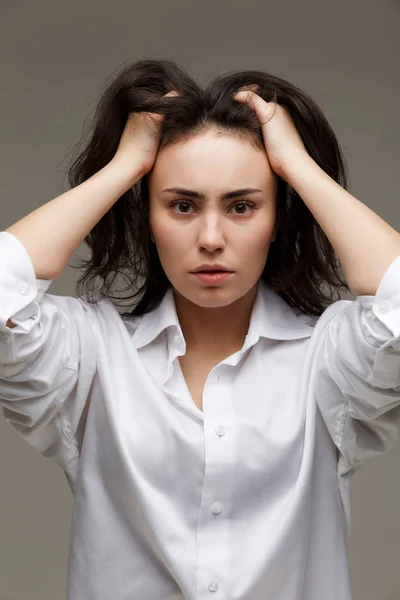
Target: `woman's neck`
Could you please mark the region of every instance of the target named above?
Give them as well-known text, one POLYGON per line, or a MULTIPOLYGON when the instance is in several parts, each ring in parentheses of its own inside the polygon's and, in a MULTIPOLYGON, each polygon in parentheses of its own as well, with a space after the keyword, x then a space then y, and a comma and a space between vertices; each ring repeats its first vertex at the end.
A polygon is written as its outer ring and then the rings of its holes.
POLYGON ((243 345, 249 327, 251 315, 257 291, 257 285, 246 294, 228 305, 215 308, 200 307, 174 290, 175 304, 180 325, 185 339, 187 352, 209 353, 213 356, 229 355, 239 350, 243 345))

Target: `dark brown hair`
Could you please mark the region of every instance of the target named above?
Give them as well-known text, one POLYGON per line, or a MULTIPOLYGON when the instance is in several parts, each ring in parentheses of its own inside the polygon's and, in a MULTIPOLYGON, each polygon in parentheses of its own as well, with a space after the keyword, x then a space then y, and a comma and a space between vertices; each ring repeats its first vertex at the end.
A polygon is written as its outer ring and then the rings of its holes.
MULTIPOLYGON (((258 94, 267 101, 274 100, 288 109, 310 156, 335 181, 347 190, 347 166, 334 132, 316 101, 296 86, 281 78, 259 70, 232 72, 217 77, 204 87, 195 82, 185 69, 172 60, 147 59, 134 62, 115 75, 98 102, 90 127, 91 138, 69 168, 68 177, 71 188, 79 185, 104 167, 114 157, 130 111, 164 113, 160 148, 192 136, 211 126, 251 139, 260 148, 265 149, 261 127, 255 114, 249 107, 233 100, 233 94, 247 84, 259 84, 258 94), (172 88, 181 93, 180 97, 162 99, 172 88)), ((129 311, 122 314, 142 315, 158 306, 170 284, 161 265, 155 244, 151 241, 149 223, 148 173, 121 197, 93 228, 84 240, 91 251, 91 257, 72 267, 85 269, 77 281, 76 292, 94 306, 103 297, 131 304, 129 311), (121 296, 115 282, 118 277, 126 277, 126 284, 120 291, 128 293, 121 296), (96 279, 100 285, 95 287, 96 279)), ((340 288, 350 291, 331 243, 305 204, 293 188, 282 179, 278 177, 277 214, 277 237, 270 247, 262 278, 294 309, 307 315, 320 316, 327 306, 340 297, 340 288)))

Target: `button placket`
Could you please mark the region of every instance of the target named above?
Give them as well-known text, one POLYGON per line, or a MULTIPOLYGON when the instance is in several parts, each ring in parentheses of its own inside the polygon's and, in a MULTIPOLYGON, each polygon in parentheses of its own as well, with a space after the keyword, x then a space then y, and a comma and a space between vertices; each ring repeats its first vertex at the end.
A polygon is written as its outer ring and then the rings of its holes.
POLYGON ((199 520, 198 538, 198 590, 201 594, 201 587, 205 584, 209 592, 223 592, 221 588, 221 581, 228 576, 229 564, 229 555, 228 551, 230 530, 227 522, 223 518, 224 502, 229 496, 225 486, 230 481, 229 474, 233 461, 233 454, 230 448, 233 440, 223 439, 232 423, 230 390, 221 384, 224 378, 220 371, 223 365, 219 365, 207 381, 204 394, 204 428, 206 439, 206 466, 203 493, 203 504, 202 515, 199 520), (214 527, 210 527, 210 519, 214 520, 214 527), (225 422, 223 426, 220 421, 225 422))
MULTIPOLYGON (((215 514, 220 514, 222 510, 222 507, 220 503, 218 502, 216 502, 213 506, 212 508, 212 512, 215 514)), ((221 436, 225 435, 225 428, 222 426, 218 426, 215 430, 216 434, 220 437, 223 437, 221 436)))

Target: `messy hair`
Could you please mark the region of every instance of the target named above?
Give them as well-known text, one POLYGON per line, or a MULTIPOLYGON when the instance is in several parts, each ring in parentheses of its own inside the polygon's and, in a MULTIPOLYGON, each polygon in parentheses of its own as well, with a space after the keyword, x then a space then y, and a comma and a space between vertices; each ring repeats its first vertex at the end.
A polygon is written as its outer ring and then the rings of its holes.
MULTIPOLYGON (((199 85, 182 66, 171 60, 145 59, 125 66, 113 76, 100 98, 89 126, 90 138, 68 169, 68 177, 71 188, 81 184, 109 163, 115 154, 130 112, 164 113, 159 149, 189 138, 211 127, 248 139, 257 147, 265 150, 261 126, 256 115, 250 107, 233 100, 233 95, 241 88, 250 84, 258 84, 257 94, 267 102, 273 100, 287 108, 310 156, 332 179, 347 189, 347 165, 334 133, 317 102, 297 86, 283 79, 260 70, 235 71, 218 76, 205 86, 199 85), (163 98, 172 88, 179 92, 180 96, 163 98)), ((128 301, 129 311, 123 315, 143 315, 158 306, 171 284, 162 268, 156 246, 152 241, 149 220, 149 191, 148 180, 151 170, 121 196, 86 236, 84 241, 91 251, 92 256, 71 267, 84 269, 76 284, 76 293, 95 306, 100 298, 107 298, 117 304, 119 300, 128 301), (122 276, 127 284, 120 290, 115 283, 122 276)), ((350 291, 334 249, 324 232, 296 191, 286 182, 278 177, 276 208, 277 229, 275 241, 271 245, 261 278, 293 308, 300 313, 319 317, 329 304, 340 298, 340 288, 350 291)))

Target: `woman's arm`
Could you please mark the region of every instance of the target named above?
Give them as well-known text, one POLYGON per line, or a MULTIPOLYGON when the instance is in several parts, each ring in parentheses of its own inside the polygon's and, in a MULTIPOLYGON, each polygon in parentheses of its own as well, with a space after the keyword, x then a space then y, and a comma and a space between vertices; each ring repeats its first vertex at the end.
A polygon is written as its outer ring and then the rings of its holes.
MULTIPOLYGON (((105 167, 81 184, 45 204, 32 212, 5 230, 13 235, 23 244, 29 255, 33 265, 37 279, 55 279, 61 274, 74 252, 91 230, 120 197, 142 177, 142 170, 133 163, 128 169, 126 163, 111 160, 105 167)), ((7 326, 11 328, 17 326, 8 319, 7 326)))
POLYGON ((331 243, 341 263, 349 286, 354 295, 375 295, 379 285, 388 268, 400 254, 400 234, 380 217, 331 178, 313 159, 308 153, 288 110, 275 102, 267 102, 255 92, 253 83, 247 90, 236 93, 234 99, 247 104, 256 114, 262 126, 264 141, 271 167, 276 174, 290 184, 307 206, 331 243))
POLYGON ((134 164, 128 169, 121 162, 111 160, 105 167, 81 184, 41 206, 5 230, 19 239, 27 251, 33 264, 37 279, 55 279, 61 274, 76 249, 96 224, 121 196, 141 178, 142 173, 134 164))
POLYGON ((400 254, 400 234, 377 214, 343 188, 318 166, 308 154, 299 156, 286 168, 285 178, 301 197, 321 227, 331 243, 341 263, 352 293, 356 295, 375 295, 379 285, 387 269, 400 254))

